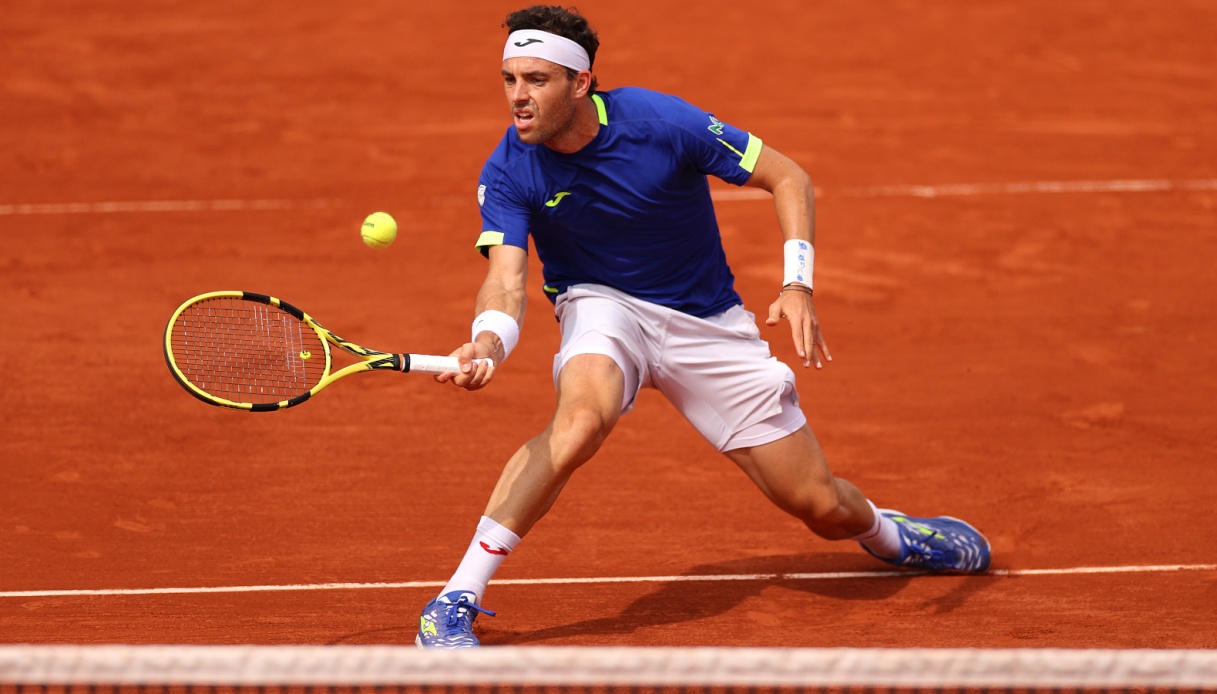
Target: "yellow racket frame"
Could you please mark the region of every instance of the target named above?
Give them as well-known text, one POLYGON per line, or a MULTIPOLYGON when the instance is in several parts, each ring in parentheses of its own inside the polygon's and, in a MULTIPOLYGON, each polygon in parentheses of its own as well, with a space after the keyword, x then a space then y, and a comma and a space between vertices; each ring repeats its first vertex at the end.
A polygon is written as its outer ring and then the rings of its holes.
POLYGON ((252 292, 234 291, 216 291, 202 294, 188 300, 176 309, 170 318, 164 334, 164 353, 167 364, 175 380, 192 395, 206 403, 232 409, 256 412, 276 411, 296 406, 306 401, 337 380, 355 373, 378 370, 426 373, 456 373, 460 370, 457 358, 404 353, 400 354, 371 350, 343 339, 327 329, 306 313, 293 305, 276 297, 252 292), (324 349, 324 367, 320 381, 308 391, 276 403, 259 403, 237 402, 211 394, 190 381, 179 367, 173 354, 172 339, 174 328, 183 312, 197 304, 216 299, 230 299, 243 300, 270 305, 281 310, 304 323, 317 334, 324 349), (333 363, 331 344, 361 359, 331 374, 333 363))

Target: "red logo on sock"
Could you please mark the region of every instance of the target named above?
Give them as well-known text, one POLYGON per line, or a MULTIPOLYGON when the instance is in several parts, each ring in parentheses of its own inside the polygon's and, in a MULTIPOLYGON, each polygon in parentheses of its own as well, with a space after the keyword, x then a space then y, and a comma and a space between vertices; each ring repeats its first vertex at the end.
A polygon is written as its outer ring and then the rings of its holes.
POLYGON ((490 554, 501 555, 505 556, 509 554, 509 550, 502 548, 492 548, 486 542, 479 541, 479 545, 481 546, 483 550, 490 554))

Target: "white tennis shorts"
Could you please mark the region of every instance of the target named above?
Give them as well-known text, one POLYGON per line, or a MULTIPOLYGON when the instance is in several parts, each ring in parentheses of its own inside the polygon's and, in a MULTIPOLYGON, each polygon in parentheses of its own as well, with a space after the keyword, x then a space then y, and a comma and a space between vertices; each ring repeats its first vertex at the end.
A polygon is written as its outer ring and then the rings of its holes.
POLYGON ((563 366, 578 354, 602 354, 614 359, 626 378, 621 412, 631 410, 640 387, 653 387, 660 391, 711 444, 721 451, 760 445, 788 436, 807 422, 798 404, 794 373, 789 367, 772 356, 755 323, 755 316, 741 305, 703 319, 635 298, 603 285, 583 284, 570 287, 556 301, 556 313, 561 325, 561 347, 554 360, 553 377, 556 384, 563 366))

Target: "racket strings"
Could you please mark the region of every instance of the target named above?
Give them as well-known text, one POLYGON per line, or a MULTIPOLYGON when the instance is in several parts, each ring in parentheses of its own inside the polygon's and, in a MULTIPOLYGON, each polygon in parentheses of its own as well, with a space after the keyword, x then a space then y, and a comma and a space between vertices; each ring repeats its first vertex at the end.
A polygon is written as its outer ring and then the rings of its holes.
POLYGON ((183 310, 173 326, 170 343, 175 364, 185 378, 204 392, 235 402, 276 403, 307 392, 321 381, 326 371, 325 346, 315 332, 300 320, 273 306, 235 298, 216 298, 202 301, 183 310))

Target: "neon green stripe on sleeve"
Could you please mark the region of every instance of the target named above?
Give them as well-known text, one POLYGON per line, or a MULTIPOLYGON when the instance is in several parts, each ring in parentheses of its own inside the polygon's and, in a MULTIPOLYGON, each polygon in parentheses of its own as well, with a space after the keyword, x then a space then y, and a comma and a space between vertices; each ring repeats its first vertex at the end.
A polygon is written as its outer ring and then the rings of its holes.
POLYGON ((495 231, 483 231, 479 237, 475 245, 476 249, 483 250, 487 247, 492 246, 502 245, 504 241, 504 233, 495 231))
POLYGON ((597 94, 592 94, 591 97, 596 106, 598 116, 598 120, 601 125, 608 125, 608 120, 606 107, 602 98, 597 94))
POLYGON ((725 140, 721 138, 716 138, 718 142, 719 142, 735 154, 739 156, 742 160, 745 155, 725 140))
POLYGON ((749 138, 747 146, 740 164, 740 166, 751 174, 753 171, 759 158, 763 144, 761 139, 749 133, 749 138))

